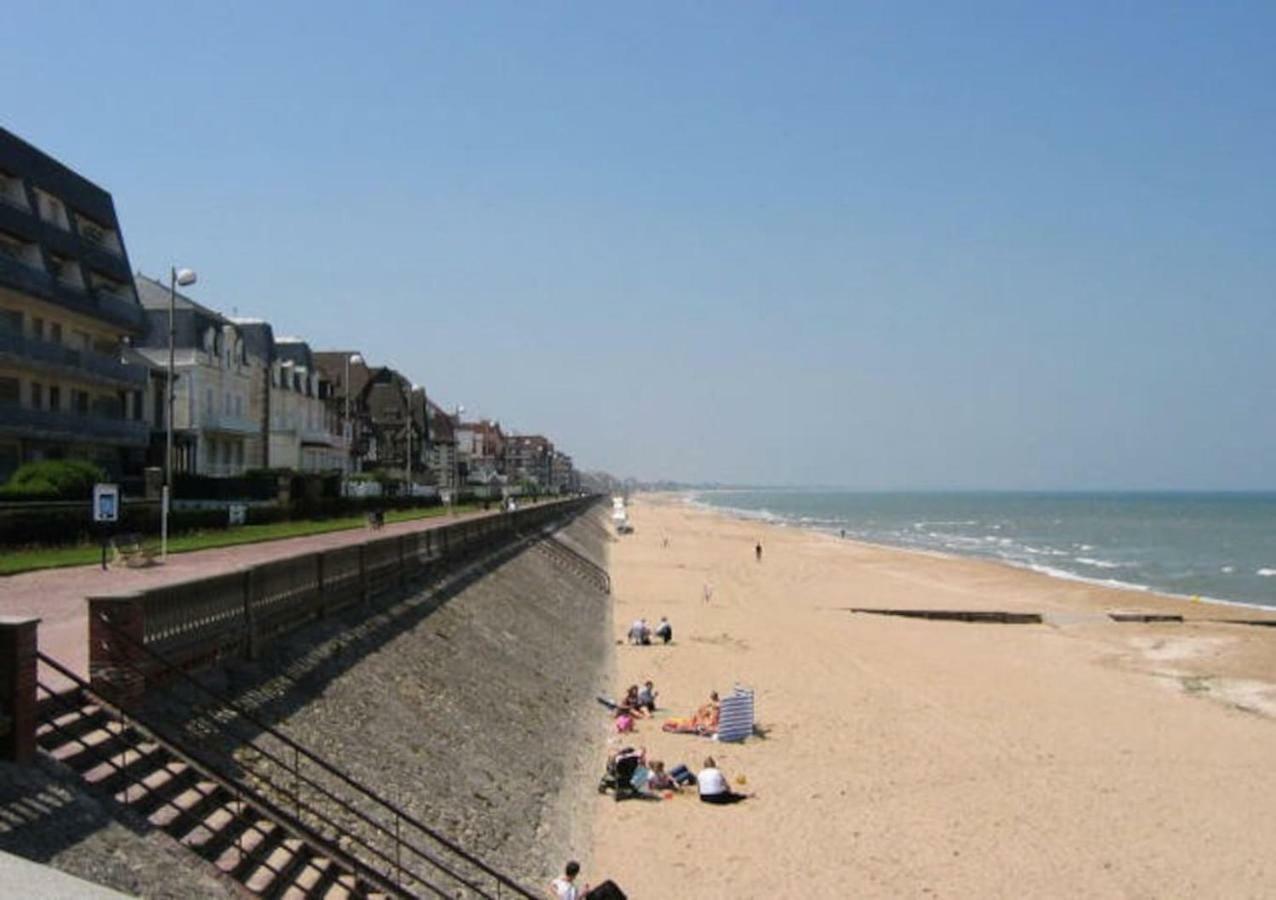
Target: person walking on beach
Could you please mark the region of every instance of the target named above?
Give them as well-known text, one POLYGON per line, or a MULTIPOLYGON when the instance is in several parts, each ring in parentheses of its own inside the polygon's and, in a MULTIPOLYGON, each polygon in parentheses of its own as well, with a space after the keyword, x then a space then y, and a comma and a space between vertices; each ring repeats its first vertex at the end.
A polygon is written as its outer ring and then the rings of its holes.
POLYGON ((713 593, 713 587, 711 583, 706 581, 703 587, 703 602, 707 604, 711 600, 713 593))
POLYGON ((761 562, 763 552, 761 542, 757 542, 755 549, 755 556, 757 561, 761 562))

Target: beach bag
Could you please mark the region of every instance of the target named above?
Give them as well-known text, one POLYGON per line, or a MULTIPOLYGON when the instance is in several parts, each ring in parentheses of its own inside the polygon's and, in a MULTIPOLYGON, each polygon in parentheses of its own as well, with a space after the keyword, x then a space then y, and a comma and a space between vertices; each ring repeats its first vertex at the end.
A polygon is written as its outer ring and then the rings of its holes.
POLYGON ((696 777, 688 768, 685 764, 679 764, 670 770, 669 774, 678 784, 685 785, 694 785, 696 782, 696 777))

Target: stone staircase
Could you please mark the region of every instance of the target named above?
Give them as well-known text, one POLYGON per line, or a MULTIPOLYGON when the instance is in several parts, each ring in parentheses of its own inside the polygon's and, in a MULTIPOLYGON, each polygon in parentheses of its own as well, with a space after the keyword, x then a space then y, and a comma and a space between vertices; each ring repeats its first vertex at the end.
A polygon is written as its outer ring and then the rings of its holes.
POLYGON ((46 754, 77 773, 92 791, 106 795, 165 833, 256 895, 272 898, 334 898, 399 896, 370 881, 302 831, 281 824, 278 816, 136 724, 128 722, 78 689, 44 696, 36 739, 46 754))

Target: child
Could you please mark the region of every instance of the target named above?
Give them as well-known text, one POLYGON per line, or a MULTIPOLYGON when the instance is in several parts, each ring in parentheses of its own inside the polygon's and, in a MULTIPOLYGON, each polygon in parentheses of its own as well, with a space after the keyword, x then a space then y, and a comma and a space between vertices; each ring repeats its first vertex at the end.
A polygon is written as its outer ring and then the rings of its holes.
POLYGON ((651 680, 647 680, 637 694, 637 708, 645 710, 649 713, 654 713, 656 709, 655 704, 655 698, 657 693, 651 680))

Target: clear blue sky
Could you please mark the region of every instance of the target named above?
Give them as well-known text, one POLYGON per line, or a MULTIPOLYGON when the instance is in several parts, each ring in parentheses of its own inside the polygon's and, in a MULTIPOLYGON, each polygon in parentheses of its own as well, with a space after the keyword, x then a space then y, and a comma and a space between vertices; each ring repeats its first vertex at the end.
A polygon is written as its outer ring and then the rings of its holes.
POLYGON ((583 465, 641 477, 877 487, 1104 488, 1276 488, 1276 5, 1254 4, 716 3, 712 4, 64 3, 15 3, 5 13, 3 124, 113 192, 134 266, 159 276, 172 261, 199 269, 198 299, 262 318, 320 348, 353 347, 424 384, 433 397, 553 438, 583 465))

